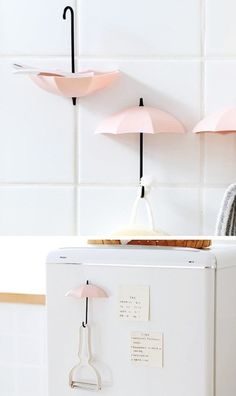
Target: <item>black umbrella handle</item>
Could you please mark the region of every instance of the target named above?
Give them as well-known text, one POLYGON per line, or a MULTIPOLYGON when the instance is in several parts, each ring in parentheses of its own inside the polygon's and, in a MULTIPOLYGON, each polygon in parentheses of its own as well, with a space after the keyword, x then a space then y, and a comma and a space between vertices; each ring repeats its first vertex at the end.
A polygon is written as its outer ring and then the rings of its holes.
MULTIPOLYGON (((140 183, 141 185, 141 180, 143 176, 143 133, 140 133, 140 183)), ((141 186, 141 198, 144 198, 145 194, 145 187, 143 186, 141 186)), ((139 106, 142 107, 144 106, 143 99, 144 98, 140 98, 139 106)))
MULTIPOLYGON (((85 321, 82 322, 82 326, 85 327, 87 326, 88 320, 88 306, 89 300, 88 302, 88 297, 86 297, 85 304, 85 321)), ((86 282, 87 286, 89 283, 88 279, 86 282)))
MULTIPOLYGON (((72 73, 75 73, 75 43, 74 24, 74 11, 72 7, 70 6, 68 6, 64 8, 63 14, 63 18, 65 21, 66 17, 67 11, 70 11, 71 17, 71 69, 72 73)), ((73 105, 76 105, 76 98, 73 97, 72 100, 73 105)))

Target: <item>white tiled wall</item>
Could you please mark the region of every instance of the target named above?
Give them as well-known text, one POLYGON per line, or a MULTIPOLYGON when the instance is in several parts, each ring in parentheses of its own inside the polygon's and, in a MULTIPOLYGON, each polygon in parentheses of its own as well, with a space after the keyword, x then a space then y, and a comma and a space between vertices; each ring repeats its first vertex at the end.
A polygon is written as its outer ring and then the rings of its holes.
POLYGON ((152 175, 154 183, 150 198, 154 208, 157 226, 172 234, 213 234, 217 214, 222 194, 228 184, 235 181, 236 169, 236 139, 235 135, 221 136, 193 136, 191 130, 198 120, 206 114, 226 105, 236 105, 236 32, 234 16, 236 12, 236 3, 231 0, 150 0, 146 2, 139 0, 120 0, 115 2, 107 0, 54 0, 37 2, 0 0, 0 71, 0 118, 1 122, 0 169, 0 234, 106 234, 128 222, 131 206, 136 194, 138 171, 138 136, 132 135, 110 136, 94 135, 94 130, 102 119, 123 108, 137 104, 141 95, 146 104, 159 107, 172 113, 183 122, 189 132, 186 136, 166 135, 145 136, 145 173, 152 175), (67 5, 74 5, 76 9, 78 67, 104 70, 121 69, 122 77, 109 88, 92 96, 80 99, 77 107, 73 108, 70 100, 52 95, 40 90, 25 76, 13 76, 9 65, 15 60, 35 65, 70 68, 69 21, 62 21, 63 8, 67 5))
POLYGON ((8 304, 0 303, 0 393, 4 396, 47 396, 47 362, 46 339, 46 310, 44 306, 26 305, 8 304))

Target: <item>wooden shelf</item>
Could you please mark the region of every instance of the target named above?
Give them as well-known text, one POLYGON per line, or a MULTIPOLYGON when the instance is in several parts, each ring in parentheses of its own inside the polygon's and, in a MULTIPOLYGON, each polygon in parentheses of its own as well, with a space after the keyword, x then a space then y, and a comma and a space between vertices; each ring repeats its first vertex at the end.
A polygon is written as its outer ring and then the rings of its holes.
POLYGON ((45 295, 31 294, 26 294, 8 293, 0 293, 0 303, 9 303, 26 304, 45 305, 46 301, 46 297, 45 295))

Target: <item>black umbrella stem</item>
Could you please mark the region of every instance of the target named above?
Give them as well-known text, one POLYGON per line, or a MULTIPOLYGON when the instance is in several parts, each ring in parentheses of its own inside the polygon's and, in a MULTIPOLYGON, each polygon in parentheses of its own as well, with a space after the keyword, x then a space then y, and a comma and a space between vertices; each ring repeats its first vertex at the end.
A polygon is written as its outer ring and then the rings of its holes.
MULTIPOLYGON (((88 307, 89 301, 88 297, 86 297, 85 308, 85 321, 82 322, 83 327, 87 327, 86 326, 88 322, 88 307)), ((89 283, 88 279, 86 282, 87 286, 89 283)))
MULTIPOLYGON (((140 133, 140 183, 141 185, 141 180, 143 176, 143 133, 140 133)), ((141 186, 141 198, 144 198, 145 194, 145 187, 143 186, 141 186)), ((140 107, 144 106, 143 99, 144 98, 140 98, 140 102, 139 105, 140 107)))
MULTIPOLYGON (((64 8, 63 14, 63 18, 65 21, 67 11, 70 11, 71 15, 71 69, 72 73, 75 73, 75 51, 74 49, 75 45, 75 41, 74 36, 75 38, 74 29, 74 11, 72 7, 70 6, 68 6, 64 8)), ((73 105, 76 105, 76 98, 74 97, 73 96, 72 101, 73 105)))
MULTIPOLYGON (((141 180, 143 176, 143 133, 140 133, 140 183, 141 185, 141 180)), ((144 186, 141 186, 141 198, 144 198, 145 193, 145 189, 144 186)))

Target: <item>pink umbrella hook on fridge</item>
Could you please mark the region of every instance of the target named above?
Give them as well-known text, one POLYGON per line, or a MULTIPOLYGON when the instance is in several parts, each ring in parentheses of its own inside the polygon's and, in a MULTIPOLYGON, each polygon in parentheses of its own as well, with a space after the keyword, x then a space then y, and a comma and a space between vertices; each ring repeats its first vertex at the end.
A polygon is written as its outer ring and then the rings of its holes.
POLYGON ((91 351, 90 329, 88 323, 88 302, 89 298, 104 298, 108 297, 108 296, 105 290, 98 286, 93 284, 89 284, 88 279, 85 284, 79 287, 72 289, 66 293, 66 296, 71 296, 77 298, 85 298, 86 302, 85 321, 83 321, 80 328, 79 345, 79 349, 78 353, 79 361, 70 371, 69 376, 69 384, 71 388, 78 388, 86 390, 92 390, 97 391, 101 390, 102 384, 101 376, 99 372, 95 366, 93 362, 93 357, 91 351), (92 379, 83 379, 82 374, 85 369, 89 370, 90 376, 92 379))
POLYGON ((98 286, 93 284, 89 284, 89 283, 88 279, 85 284, 71 290, 67 292, 65 296, 71 296, 77 298, 84 298, 86 299, 85 312, 85 321, 82 322, 83 327, 87 327, 86 326, 88 322, 88 306, 89 298, 107 298, 108 296, 105 290, 98 286))

